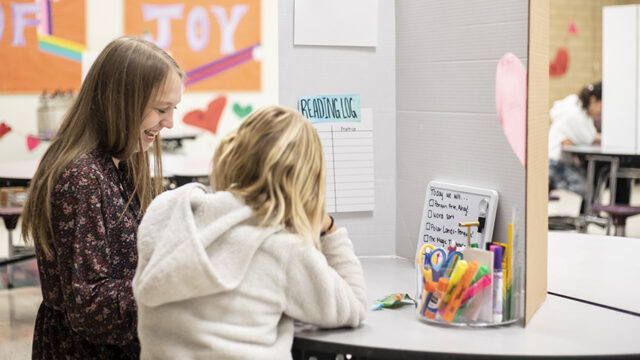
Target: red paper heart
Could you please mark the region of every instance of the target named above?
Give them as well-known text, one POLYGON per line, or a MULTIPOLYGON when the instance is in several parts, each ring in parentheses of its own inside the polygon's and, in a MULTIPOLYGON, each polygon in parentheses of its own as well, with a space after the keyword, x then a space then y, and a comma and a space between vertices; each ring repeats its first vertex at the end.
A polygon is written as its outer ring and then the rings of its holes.
POLYGON ((555 58, 549 65, 549 75, 552 77, 558 77, 564 75, 568 69, 569 55, 567 50, 563 48, 558 50, 555 58))
POLYGON ((0 122, 0 138, 1 138, 6 134, 10 132, 12 130, 11 127, 6 124, 7 123, 2 122, 1 124, 0 122))
POLYGON ((29 151, 31 151, 39 145, 42 139, 29 135, 27 137, 27 147, 29 151))
POLYGON ((226 97, 218 97, 209 103, 207 111, 195 110, 188 113, 183 117, 183 122, 189 125, 204 129, 216 134, 219 121, 223 110, 226 104, 226 97))

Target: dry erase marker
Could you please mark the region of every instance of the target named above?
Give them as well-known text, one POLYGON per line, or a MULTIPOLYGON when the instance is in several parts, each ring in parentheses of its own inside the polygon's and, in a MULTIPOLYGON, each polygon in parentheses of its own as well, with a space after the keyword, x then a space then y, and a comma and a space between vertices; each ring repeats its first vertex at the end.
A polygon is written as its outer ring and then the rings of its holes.
POLYGON ((489 202, 484 198, 482 198, 479 204, 479 214, 478 221, 479 223, 478 228, 479 240, 478 238, 479 248, 484 248, 484 231, 487 214, 489 202))
POLYGON ((502 322, 503 293, 503 289, 502 264, 502 247, 494 245, 492 245, 491 250, 494 254, 493 291, 493 319, 494 323, 498 323, 502 322))
POLYGON ((440 277, 436 290, 432 295, 428 303, 426 310, 424 314, 427 318, 434 319, 436 315, 439 306, 449 285, 449 279, 444 277, 440 277))
MULTIPOLYGON (((501 243, 497 242, 493 244, 501 247, 502 253, 502 260, 501 264, 502 272, 502 280, 503 278, 502 285, 503 307, 503 320, 505 314, 504 309, 507 292, 507 282, 506 280, 508 276, 507 262, 508 262, 507 256, 508 252, 508 245, 501 243)), ((510 225, 509 223, 509 227, 511 227, 510 225)))
POLYGON ((453 320, 454 316, 460 305, 463 297, 475 274, 478 268, 478 263, 475 261, 470 261, 468 266, 462 278, 454 290, 450 302, 446 305, 442 314, 442 317, 445 321, 450 322, 453 320))

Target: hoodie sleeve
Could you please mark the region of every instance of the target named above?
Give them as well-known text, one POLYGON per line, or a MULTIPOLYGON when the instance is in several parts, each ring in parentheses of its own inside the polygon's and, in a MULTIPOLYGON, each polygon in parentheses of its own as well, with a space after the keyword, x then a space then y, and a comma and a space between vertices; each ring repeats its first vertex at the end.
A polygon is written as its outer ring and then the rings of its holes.
POLYGON ((361 265, 355 254, 346 229, 342 228, 322 238, 323 254, 312 246, 295 246, 290 255, 286 270, 287 292, 285 313, 292 318, 326 328, 346 326, 356 327, 361 323, 365 315, 366 303, 366 294, 363 273, 361 265))

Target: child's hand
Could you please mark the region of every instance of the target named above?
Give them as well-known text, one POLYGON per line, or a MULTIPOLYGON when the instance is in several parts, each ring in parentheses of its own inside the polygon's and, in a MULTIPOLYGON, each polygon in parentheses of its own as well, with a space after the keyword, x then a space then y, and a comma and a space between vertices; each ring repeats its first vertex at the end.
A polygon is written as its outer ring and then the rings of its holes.
POLYGON ((334 223, 334 219, 328 215, 326 214, 323 222, 321 234, 324 235, 332 233, 335 231, 336 227, 334 223))

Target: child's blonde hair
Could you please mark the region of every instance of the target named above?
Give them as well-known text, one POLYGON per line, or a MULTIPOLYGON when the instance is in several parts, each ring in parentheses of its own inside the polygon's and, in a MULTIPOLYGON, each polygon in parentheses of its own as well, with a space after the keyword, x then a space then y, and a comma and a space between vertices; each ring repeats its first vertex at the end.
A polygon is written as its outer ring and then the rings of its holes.
POLYGON ((211 181, 212 187, 216 190, 225 190, 243 198, 247 204, 255 211, 261 225, 268 226, 283 224, 291 231, 298 234, 319 246, 319 235, 325 212, 325 166, 321 143, 316 131, 304 117, 294 110, 278 106, 269 106, 258 110, 247 117, 241 125, 222 140, 214 154, 211 181))

